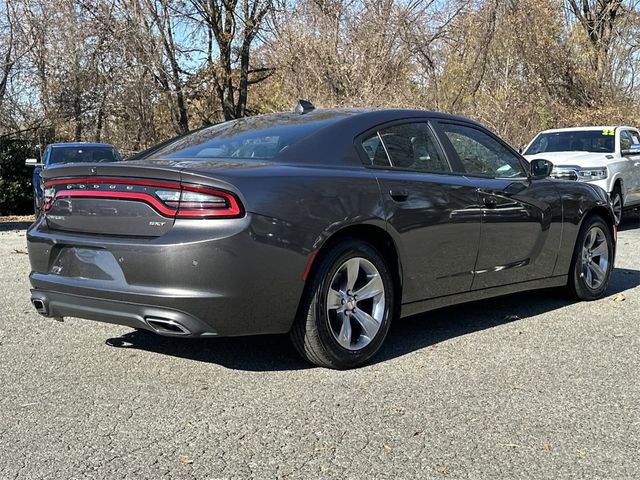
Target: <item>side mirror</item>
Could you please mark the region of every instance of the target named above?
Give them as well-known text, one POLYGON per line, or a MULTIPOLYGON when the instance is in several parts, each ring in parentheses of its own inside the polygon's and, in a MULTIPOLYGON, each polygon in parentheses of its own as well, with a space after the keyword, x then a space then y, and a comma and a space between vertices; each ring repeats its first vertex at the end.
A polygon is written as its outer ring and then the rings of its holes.
POLYGON ((553 165, 550 161, 542 159, 535 159, 530 162, 531 168, 531 177, 534 179, 540 179, 545 178, 550 176, 553 169, 553 165))
POLYGON ((517 149, 517 150, 519 154, 523 154, 524 149, 522 148, 524 147, 519 146, 517 149))
POLYGON ((34 158, 29 158, 25 160, 25 165, 35 167, 42 166, 38 159, 34 158))

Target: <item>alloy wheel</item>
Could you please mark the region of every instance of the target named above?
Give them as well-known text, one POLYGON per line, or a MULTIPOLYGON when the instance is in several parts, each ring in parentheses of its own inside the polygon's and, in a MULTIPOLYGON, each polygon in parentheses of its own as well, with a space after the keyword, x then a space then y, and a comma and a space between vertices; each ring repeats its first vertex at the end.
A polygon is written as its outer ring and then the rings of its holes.
POLYGON ((582 262, 581 275, 584 279, 586 286, 592 290, 598 289, 607 278, 609 263, 609 247, 607 242, 607 238, 603 230, 598 226, 593 226, 588 232, 585 238, 581 256, 582 262))
POLYGON ((361 257, 355 257, 347 260, 337 269, 330 283, 326 298, 327 317, 331 333, 340 346, 348 350, 359 350, 367 346, 376 336, 379 331, 385 315, 385 291, 384 284, 379 271, 369 260, 361 257))

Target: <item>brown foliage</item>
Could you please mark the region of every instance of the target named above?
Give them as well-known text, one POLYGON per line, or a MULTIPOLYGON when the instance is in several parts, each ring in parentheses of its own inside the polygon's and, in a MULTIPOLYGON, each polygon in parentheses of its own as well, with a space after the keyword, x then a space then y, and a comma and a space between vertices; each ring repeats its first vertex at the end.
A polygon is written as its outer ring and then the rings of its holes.
POLYGON ((187 0, 6 0, 0 7, 0 134, 33 128, 59 140, 102 140, 114 142, 125 152, 135 151, 174 134, 206 124, 266 111, 291 109, 298 98, 306 98, 323 107, 354 106, 429 108, 465 115, 483 122, 515 144, 523 144, 540 129, 559 126, 607 123, 640 124, 638 84, 640 64, 640 27, 639 0, 361 0, 187 0))

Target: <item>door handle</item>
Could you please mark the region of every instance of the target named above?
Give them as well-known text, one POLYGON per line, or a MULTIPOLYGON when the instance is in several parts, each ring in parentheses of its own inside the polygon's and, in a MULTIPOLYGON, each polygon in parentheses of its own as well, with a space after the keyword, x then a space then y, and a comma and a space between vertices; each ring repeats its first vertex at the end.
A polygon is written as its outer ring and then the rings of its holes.
POLYGON ((484 205, 488 208, 495 208, 497 205, 497 201, 495 197, 491 196, 485 196, 484 195, 483 200, 484 205))
POLYGON ((640 162, 636 162, 635 161, 634 166, 640 166, 640 162))
POLYGON ((408 196, 409 195, 408 190, 402 189, 391 189, 389 193, 393 200, 397 201, 398 202, 403 202, 407 200, 408 196))

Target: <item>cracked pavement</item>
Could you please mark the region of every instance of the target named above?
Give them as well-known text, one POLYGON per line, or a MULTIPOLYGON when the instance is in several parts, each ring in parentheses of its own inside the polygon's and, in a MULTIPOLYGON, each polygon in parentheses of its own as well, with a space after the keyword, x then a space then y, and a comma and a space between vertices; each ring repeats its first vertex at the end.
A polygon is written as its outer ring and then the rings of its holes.
POLYGON ((531 292, 436 311, 397 322, 374 363, 354 371, 334 371, 311 367, 299 359, 285 336, 198 340, 164 338, 122 327, 72 318, 60 323, 40 317, 30 304, 24 224, 0 227, 0 283, 2 287, 0 327, 0 479, 126 479, 130 478, 223 479, 274 478, 426 478, 486 479, 637 478, 640 464, 640 219, 628 219, 620 233, 616 267, 607 298, 591 303, 571 303, 557 290, 531 292), (625 301, 613 301, 615 294, 624 294, 625 301))

